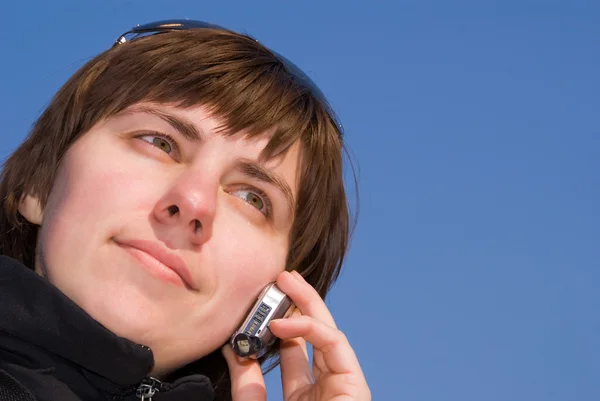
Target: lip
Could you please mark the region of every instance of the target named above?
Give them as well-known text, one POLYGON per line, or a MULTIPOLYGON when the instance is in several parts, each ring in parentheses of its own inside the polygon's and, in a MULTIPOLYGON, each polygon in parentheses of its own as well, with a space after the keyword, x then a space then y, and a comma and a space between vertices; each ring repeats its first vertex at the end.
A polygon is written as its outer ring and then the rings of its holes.
POLYGON ((197 291, 192 278, 190 271, 183 259, 179 256, 171 252, 159 243, 151 241, 141 240, 115 240, 116 243, 127 250, 142 263, 153 270, 161 278, 174 284, 183 285, 189 289, 197 291), (143 254, 146 254, 159 263, 159 266, 155 266, 147 261, 143 254), (179 280, 168 272, 156 270, 162 270, 160 265, 174 272, 179 278, 179 280), (142 255, 138 252, 141 251, 142 255))

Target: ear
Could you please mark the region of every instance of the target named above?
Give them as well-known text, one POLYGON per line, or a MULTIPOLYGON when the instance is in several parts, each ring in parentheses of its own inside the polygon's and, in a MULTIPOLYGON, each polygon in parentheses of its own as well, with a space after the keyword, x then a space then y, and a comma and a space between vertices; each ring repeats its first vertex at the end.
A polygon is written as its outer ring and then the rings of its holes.
POLYGON ((21 215, 28 221, 33 224, 40 225, 42 224, 43 216, 43 212, 38 196, 26 195, 19 203, 18 210, 21 215))

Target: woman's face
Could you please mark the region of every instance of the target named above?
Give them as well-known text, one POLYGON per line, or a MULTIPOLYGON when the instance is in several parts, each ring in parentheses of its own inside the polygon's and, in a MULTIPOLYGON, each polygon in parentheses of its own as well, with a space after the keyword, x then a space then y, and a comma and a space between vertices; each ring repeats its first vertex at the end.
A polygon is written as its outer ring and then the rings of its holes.
POLYGON ((155 355, 155 374, 165 373, 210 353, 227 341, 262 288, 284 270, 298 184, 299 151, 297 144, 281 157, 263 163, 258 159, 270 136, 268 132, 257 139, 249 140, 241 133, 228 137, 215 132, 219 123, 201 107, 186 109, 145 104, 140 105, 99 123, 74 143, 63 159, 52 191, 41 218, 37 270, 99 322, 118 335, 151 347, 155 355))

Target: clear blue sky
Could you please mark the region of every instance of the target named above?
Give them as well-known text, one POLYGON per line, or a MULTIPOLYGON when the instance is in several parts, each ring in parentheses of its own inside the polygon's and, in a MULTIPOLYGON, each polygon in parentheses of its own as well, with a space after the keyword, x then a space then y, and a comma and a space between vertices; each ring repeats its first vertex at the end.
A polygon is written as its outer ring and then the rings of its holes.
MULTIPOLYGON (((508 401, 600 400, 600 3, 591 1, 355 2, 345 1, 293 2, 110 0, 4 1, 1 6, 0 120, 2 124, 0 156, 5 157, 19 143, 54 92, 87 59, 110 46, 121 33, 137 23, 179 17, 206 20, 249 33, 296 62, 322 87, 344 122, 347 141, 360 166, 361 211, 346 269, 327 303, 354 346, 377 401, 508 401)), ((277 373, 268 377, 269 401, 281 400, 277 373)))

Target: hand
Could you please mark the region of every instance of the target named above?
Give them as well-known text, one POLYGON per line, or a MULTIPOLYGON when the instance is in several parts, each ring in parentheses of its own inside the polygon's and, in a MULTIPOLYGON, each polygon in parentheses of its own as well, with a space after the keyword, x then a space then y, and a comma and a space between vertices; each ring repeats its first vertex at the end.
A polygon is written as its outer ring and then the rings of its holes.
MULTIPOLYGON (((289 296, 298 308, 290 318, 273 320, 270 325, 271 332, 282 340, 280 351, 283 394, 284 401, 371 401, 371 394, 355 354, 344 334, 338 330, 327 307, 315 289, 296 272, 283 272, 277 279, 277 286, 289 296), (313 363, 311 368, 307 351, 307 341, 313 345, 313 363)), ((266 389, 260 365, 256 360, 239 358, 227 344, 222 350, 230 371, 233 401, 266 401, 266 389)))

